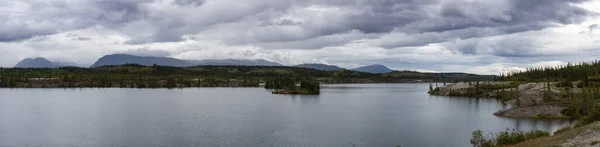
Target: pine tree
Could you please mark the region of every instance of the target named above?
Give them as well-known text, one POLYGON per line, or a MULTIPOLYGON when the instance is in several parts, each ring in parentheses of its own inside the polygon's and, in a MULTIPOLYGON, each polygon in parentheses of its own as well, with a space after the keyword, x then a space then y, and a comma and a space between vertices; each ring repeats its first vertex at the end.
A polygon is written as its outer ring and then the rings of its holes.
POLYGON ((433 91, 433 86, 430 82, 429 84, 429 90, 430 92, 433 91))

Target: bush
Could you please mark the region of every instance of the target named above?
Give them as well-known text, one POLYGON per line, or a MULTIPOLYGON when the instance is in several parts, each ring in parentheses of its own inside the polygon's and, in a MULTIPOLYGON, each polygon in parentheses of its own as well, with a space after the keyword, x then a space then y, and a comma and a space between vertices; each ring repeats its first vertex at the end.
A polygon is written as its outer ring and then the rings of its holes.
POLYGON ((431 90, 427 93, 434 94, 440 91, 440 88, 438 87, 436 88, 431 88, 431 90))
POLYGON ((474 131, 472 135, 472 139, 470 140, 471 144, 475 147, 491 147, 493 146, 493 142, 492 144, 491 140, 487 140, 483 135, 483 131, 479 130, 475 131, 474 131))
POLYGON ((561 81, 555 84, 557 85, 554 86, 559 87, 566 87, 573 88, 573 82, 571 81, 561 81))
POLYGON ((586 116, 583 117, 577 124, 577 126, 581 126, 586 125, 592 123, 596 121, 600 121, 600 104, 597 104, 595 108, 593 109, 591 113, 586 116))
POLYGON ((550 134, 547 132, 538 130, 528 131, 527 132, 511 130, 507 129, 506 131, 502 131, 497 135, 496 140, 496 145, 503 146, 509 145, 513 145, 524 141, 526 140, 533 139, 541 137, 549 136, 550 134))
POLYGON ((583 88, 585 84, 585 87, 595 87, 599 85, 600 85, 598 82, 590 81, 587 82, 587 84, 586 86, 584 81, 580 81, 582 82, 578 82, 576 85, 577 88, 583 88))
POLYGON ((550 133, 543 131, 538 130, 528 131, 519 131, 511 130, 507 129, 506 131, 502 131, 497 134, 493 137, 489 139, 487 139, 482 136, 483 132, 479 130, 474 132, 473 133, 472 139, 470 140, 472 145, 476 147, 500 146, 508 146, 520 143, 527 140, 534 139, 541 137, 550 136, 550 133))

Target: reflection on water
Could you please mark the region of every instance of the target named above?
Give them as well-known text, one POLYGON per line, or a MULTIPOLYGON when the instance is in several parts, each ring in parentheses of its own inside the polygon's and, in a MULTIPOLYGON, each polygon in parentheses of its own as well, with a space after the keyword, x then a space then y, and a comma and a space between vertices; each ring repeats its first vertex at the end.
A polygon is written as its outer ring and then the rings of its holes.
POLYGON ((290 97, 293 102, 297 102, 298 101, 302 104, 317 104, 319 101, 319 95, 288 95, 285 97, 290 97))
POLYGON ((478 99, 472 98, 431 96, 427 94, 428 84, 351 84, 347 85, 322 85, 322 95, 272 95, 270 91, 259 88, 200 88, 178 89, 0 89, 0 146, 257 146, 349 146, 351 141, 360 146, 394 146, 399 144, 403 146, 470 146, 469 141, 471 132, 479 129, 488 132, 498 132, 506 129, 527 130, 537 129, 549 131, 553 131, 571 122, 562 120, 548 120, 520 119, 496 117, 493 113, 510 107, 492 99, 478 99))

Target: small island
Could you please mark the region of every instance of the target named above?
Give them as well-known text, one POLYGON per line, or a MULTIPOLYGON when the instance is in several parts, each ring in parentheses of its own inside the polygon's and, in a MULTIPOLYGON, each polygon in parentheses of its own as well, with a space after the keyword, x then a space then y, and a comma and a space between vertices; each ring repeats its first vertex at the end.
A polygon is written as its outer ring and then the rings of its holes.
POLYGON ((320 84, 317 80, 305 78, 297 79, 285 77, 280 77, 276 78, 272 78, 265 82, 265 89, 268 89, 273 90, 272 94, 281 94, 302 95, 319 95, 320 93, 320 84))

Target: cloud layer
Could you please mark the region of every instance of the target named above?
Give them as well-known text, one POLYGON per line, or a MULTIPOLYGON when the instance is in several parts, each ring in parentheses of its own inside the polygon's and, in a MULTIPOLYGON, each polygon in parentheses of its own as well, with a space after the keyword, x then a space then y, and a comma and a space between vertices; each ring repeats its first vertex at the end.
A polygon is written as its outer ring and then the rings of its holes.
POLYGON ((14 1, 0 1, 0 53, 14 55, 0 60, 0 66, 11 66, 21 58, 39 56, 85 64, 90 64, 104 54, 127 53, 142 55, 167 56, 190 59, 223 58, 264 59, 289 64, 313 62, 335 64, 350 67, 376 63, 385 64, 400 70, 404 69, 430 71, 460 71, 482 73, 491 73, 529 66, 538 63, 557 62, 571 62, 579 60, 593 60, 592 56, 600 47, 598 24, 598 2, 586 0, 379 0, 261 0, 245 1, 223 0, 77 0, 18 0, 14 1))

